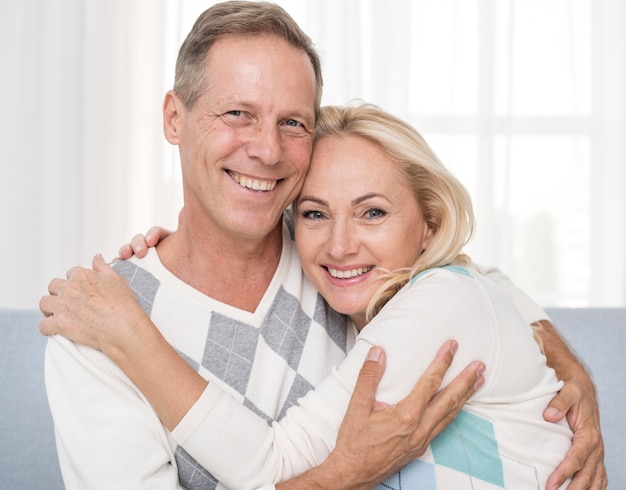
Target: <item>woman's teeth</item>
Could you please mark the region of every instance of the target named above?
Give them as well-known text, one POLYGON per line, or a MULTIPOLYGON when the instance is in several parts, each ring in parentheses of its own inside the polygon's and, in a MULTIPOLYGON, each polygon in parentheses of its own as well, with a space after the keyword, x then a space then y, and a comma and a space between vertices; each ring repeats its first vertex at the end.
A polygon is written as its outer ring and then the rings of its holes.
POLYGON ((342 271, 330 268, 326 268, 332 277, 337 278, 346 279, 356 277, 368 272, 373 269, 373 266, 369 266, 367 267, 363 267, 347 270, 342 271))

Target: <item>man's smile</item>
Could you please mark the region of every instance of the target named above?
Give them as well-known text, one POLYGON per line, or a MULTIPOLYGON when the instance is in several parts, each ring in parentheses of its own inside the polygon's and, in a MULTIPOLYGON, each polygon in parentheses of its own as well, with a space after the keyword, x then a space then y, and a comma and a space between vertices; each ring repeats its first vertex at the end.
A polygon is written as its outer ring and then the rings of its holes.
POLYGON ((273 190, 275 188, 278 181, 276 180, 261 180, 248 177, 241 175, 229 170, 228 172, 231 177, 240 185, 251 190, 265 192, 273 190))

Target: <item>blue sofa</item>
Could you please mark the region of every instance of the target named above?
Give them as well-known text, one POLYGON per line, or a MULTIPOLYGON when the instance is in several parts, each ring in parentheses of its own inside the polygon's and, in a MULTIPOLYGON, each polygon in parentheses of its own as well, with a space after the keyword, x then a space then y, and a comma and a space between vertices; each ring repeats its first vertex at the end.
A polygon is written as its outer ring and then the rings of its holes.
MULTIPOLYGON (((29 490, 34 489, 62 489, 63 485, 56 455, 52 422, 45 395, 43 375, 43 355, 45 347, 45 338, 38 334, 39 311, 0 310, 0 488, 29 490)), ((623 419, 626 403, 626 308, 609 309, 553 309, 547 310, 556 325, 587 364, 597 385, 606 450, 606 465, 612 489, 626 489, 626 423, 623 419)))

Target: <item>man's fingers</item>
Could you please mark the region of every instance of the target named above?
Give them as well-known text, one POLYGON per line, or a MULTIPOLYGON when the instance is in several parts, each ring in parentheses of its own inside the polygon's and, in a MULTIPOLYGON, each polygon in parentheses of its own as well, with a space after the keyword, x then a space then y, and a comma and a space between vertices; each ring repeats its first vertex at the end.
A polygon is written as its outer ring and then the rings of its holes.
POLYGON ((422 375, 411 392, 406 399, 409 405, 416 406, 420 404, 425 407, 438 390, 458 348, 458 342, 451 340, 446 342, 441 346, 434 359, 422 375))
POLYGON ((384 351, 378 347, 372 347, 367 356, 359 373, 353 393, 349 404, 348 411, 352 411, 355 409, 371 412, 374 406, 377 387, 384 372, 386 360, 384 351))
POLYGON ((569 485, 567 490, 583 490, 599 488, 604 489, 607 484, 607 477, 604 465, 604 447, 599 436, 588 430, 582 430, 575 433, 572 446, 567 453, 564 459, 550 476, 545 487, 549 490, 558 488, 561 484, 569 478, 573 478, 569 485), (588 447, 595 448, 590 452, 588 447))
POLYGON ((573 408, 581 397, 581 395, 576 386, 572 383, 566 383, 557 395, 552 399, 547 407, 543 412, 543 416, 546 421, 553 422, 557 422, 565 417, 571 408, 573 408))
POLYGON ((466 403, 484 383, 484 379, 483 375, 485 368, 484 362, 476 361, 466 367, 461 374, 449 383, 447 387, 435 395, 424 413, 424 420, 428 421, 434 426, 431 436, 431 441, 452 422, 466 403))

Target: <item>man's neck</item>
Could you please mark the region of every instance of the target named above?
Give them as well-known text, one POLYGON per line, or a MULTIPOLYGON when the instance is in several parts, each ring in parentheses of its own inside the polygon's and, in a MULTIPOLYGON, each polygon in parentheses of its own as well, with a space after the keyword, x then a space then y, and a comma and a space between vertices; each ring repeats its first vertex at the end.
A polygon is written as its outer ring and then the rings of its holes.
POLYGON ((200 233, 196 230, 182 224, 180 228, 157 246, 160 259, 166 268, 180 279, 213 299, 250 312, 255 311, 266 291, 276 271, 282 251, 282 222, 273 231, 261 240, 245 240, 213 232, 200 233))

